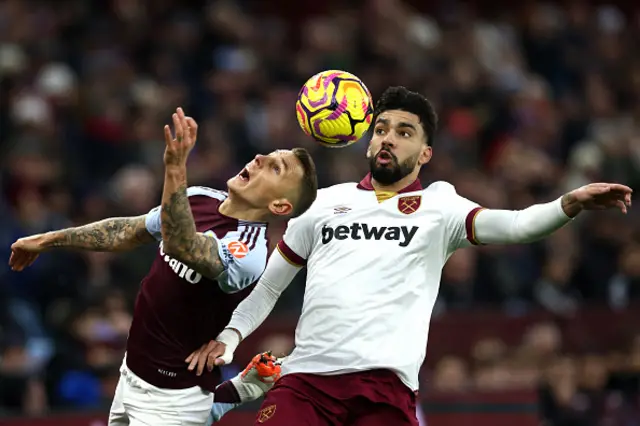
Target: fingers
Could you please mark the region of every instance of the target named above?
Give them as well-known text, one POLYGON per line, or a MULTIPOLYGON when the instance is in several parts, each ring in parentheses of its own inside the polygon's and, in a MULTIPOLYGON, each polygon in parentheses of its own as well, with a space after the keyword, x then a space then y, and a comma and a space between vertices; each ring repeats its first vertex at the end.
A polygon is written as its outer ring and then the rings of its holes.
POLYGON ((9 261, 9 265, 13 271, 19 272, 32 265, 40 254, 34 253, 18 249, 13 249, 9 261))
POLYGON ((207 351, 208 346, 212 343, 210 341, 209 344, 204 344, 198 349, 190 354, 185 361, 185 362, 189 363, 188 370, 192 371, 197 367, 199 358, 202 353, 206 351, 207 351))
POLYGON ((213 352, 208 355, 207 360, 206 366, 208 370, 208 371, 212 371, 215 366, 217 366, 216 361, 217 360, 219 355, 221 355, 220 351, 215 351, 217 352, 213 352))
POLYGON ((169 126, 165 126, 165 138, 167 145, 177 143, 181 144, 186 143, 189 145, 193 145, 196 140, 198 127, 196 121, 191 117, 187 117, 181 107, 178 107, 172 117, 175 134, 175 138, 171 136, 171 132, 169 126))
POLYGON ((613 183, 615 184, 608 184, 609 187, 611 191, 619 192, 627 194, 631 194, 633 191, 631 188, 625 185, 619 184, 613 183))
POLYGON ((176 139, 178 143, 181 143, 184 139, 184 129, 183 129, 181 121, 177 113, 173 113, 172 117, 175 133, 175 141, 176 139))
POLYGON ((215 341, 214 343, 213 341, 208 344, 206 349, 200 353, 197 359, 196 364, 196 375, 200 376, 201 375, 202 375, 206 366, 208 356, 211 351, 215 346, 215 341))
POLYGON ((186 144, 192 145, 196 142, 197 132, 197 124, 195 120, 191 117, 186 116, 183 109, 180 106, 176 111, 182 127, 184 134, 186 144))
POLYGON ((596 183, 588 185, 588 190, 589 198, 591 198, 590 209, 597 210, 612 208, 618 209, 624 214, 628 213, 628 209, 631 205, 633 189, 625 185, 614 183, 596 183))
POLYGON ((195 120, 191 117, 186 117, 186 122, 189 134, 190 140, 195 143, 197 136, 197 132, 198 126, 195 120))
POLYGON ((628 209, 631 205, 631 199, 633 190, 629 187, 624 185, 618 184, 610 184, 610 191, 611 195, 615 201, 615 206, 619 208, 623 213, 627 213, 628 209))
POLYGON ((164 128, 164 133, 165 141, 167 146, 171 146, 172 144, 173 139, 169 125, 165 125, 164 128))
POLYGON ((627 214, 627 206, 624 201, 620 200, 615 200, 615 207, 616 207, 622 211, 622 213, 627 214))
POLYGON ((210 342, 191 354, 185 361, 189 363, 188 370, 191 371, 196 370, 196 373, 199 377, 203 372, 206 367, 210 372, 215 365, 215 360, 225 352, 225 345, 215 341, 210 341, 210 342))
POLYGON ((203 349, 202 348, 192 353, 189 358, 191 358, 186 362, 189 362, 188 371, 192 371, 197 367, 199 356, 201 352, 203 349))
POLYGON ((215 366, 220 366, 226 364, 226 362, 220 363, 221 358, 218 358, 224 355, 226 349, 226 345, 217 342, 216 348, 212 352, 208 354, 207 359, 206 366, 208 371, 212 371, 215 366))
POLYGON ((185 133, 189 132, 189 125, 187 119, 183 110, 181 107, 178 107, 176 111, 179 120, 183 131, 185 133))
POLYGON ((632 194, 632 190, 624 185, 615 185, 621 188, 616 187, 616 188, 612 187, 611 192, 615 197, 616 199, 620 200, 627 206, 631 206, 632 194))

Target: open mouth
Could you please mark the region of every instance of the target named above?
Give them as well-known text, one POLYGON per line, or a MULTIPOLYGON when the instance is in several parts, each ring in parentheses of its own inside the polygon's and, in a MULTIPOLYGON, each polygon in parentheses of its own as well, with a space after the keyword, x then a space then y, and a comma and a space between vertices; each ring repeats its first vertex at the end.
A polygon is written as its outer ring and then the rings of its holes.
POLYGON ((377 156, 377 159, 380 164, 388 164, 392 162, 393 161, 393 157, 391 153, 387 151, 380 151, 377 156))
POLYGON ((250 175, 247 169, 245 167, 238 175, 241 180, 245 182, 248 182, 250 179, 250 175))

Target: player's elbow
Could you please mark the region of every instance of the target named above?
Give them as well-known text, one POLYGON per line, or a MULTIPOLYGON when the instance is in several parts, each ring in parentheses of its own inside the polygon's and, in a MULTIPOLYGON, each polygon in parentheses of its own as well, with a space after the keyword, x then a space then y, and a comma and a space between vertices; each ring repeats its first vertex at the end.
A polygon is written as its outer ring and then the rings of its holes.
POLYGON ((177 260, 185 263, 190 261, 189 257, 190 255, 193 244, 186 240, 178 240, 170 238, 169 239, 165 239, 163 234, 163 250, 165 254, 177 260))

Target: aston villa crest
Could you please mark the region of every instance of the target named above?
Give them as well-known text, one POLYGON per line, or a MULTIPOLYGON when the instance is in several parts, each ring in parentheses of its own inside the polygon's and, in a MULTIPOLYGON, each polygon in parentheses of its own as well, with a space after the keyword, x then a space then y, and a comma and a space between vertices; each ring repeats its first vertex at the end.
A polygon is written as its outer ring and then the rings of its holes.
POLYGON ((408 215, 413 213, 417 211, 421 204, 421 198, 420 194, 415 196, 410 196, 402 197, 398 199, 398 208, 400 212, 408 215))

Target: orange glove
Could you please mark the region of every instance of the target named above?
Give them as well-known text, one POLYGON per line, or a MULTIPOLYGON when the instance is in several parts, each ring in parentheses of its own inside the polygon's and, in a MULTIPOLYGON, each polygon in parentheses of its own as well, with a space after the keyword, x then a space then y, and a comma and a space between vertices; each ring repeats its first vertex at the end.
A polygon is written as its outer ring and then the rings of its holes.
POLYGON ((281 362, 269 352, 259 354, 254 357, 241 374, 242 379, 250 380, 251 379, 246 377, 255 369, 257 375, 256 379, 264 383, 274 383, 281 377, 281 362))
POLYGON ((255 356, 243 371, 239 375, 229 380, 236 389, 242 403, 252 401, 261 397, 269 391, 281 376, 281 361, 272 355, 270 351, 255 356))

